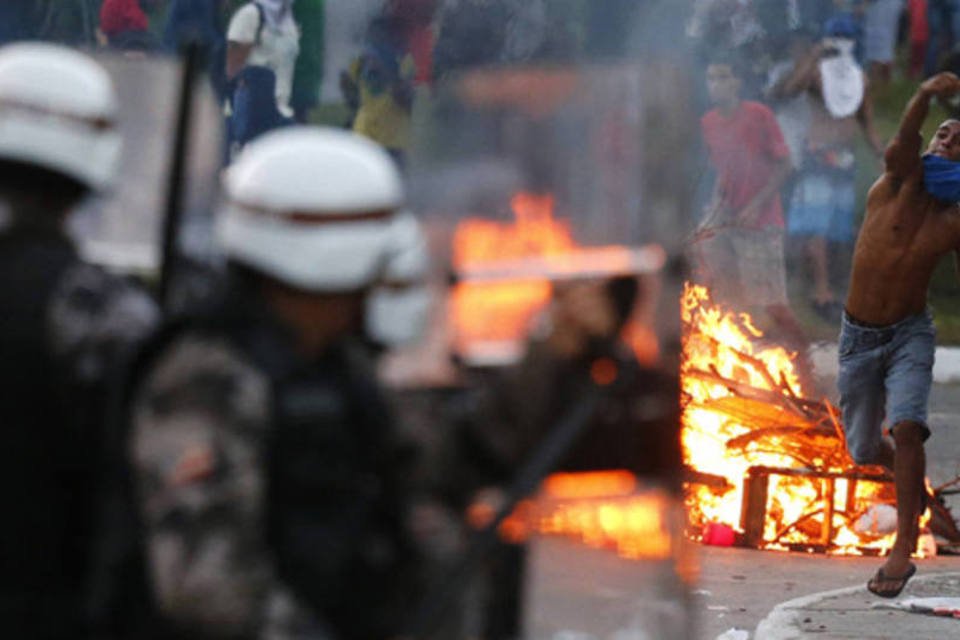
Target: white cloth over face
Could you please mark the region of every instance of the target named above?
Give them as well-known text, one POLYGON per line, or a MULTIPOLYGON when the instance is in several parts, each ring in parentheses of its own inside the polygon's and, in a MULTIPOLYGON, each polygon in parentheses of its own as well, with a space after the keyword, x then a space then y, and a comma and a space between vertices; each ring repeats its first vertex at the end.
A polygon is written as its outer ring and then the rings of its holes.
POLYGON ((865 90, 863 70, 853 57, 852 52, 853 41, 845 40, 834 40, 830 43, 838 48, 839 55, 821 59, 819 66, 823 99, 828 112, 835 118, 845 118, 856 113, 863 101, 865 90))

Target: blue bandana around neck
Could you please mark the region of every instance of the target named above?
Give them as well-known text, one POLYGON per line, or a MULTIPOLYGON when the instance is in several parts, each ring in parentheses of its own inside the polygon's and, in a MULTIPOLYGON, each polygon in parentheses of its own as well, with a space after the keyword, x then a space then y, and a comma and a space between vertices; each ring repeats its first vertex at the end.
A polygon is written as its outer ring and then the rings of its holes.
POLYGON ((960 203, 960 162, 956 162, 934 155, 924 155, 923 159, 924 173, 924 185, 927 192, 935 198, 947 202, 960 203))

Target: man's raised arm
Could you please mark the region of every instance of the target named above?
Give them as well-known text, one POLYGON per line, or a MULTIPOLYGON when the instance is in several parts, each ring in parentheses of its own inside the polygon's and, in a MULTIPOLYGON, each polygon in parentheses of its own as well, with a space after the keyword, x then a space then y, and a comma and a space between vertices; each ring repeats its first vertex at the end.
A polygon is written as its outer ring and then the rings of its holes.
POLYGON ((884 157, 887 172, 899 178, 904 178, 914 171, 920 163, 920 153, 922 145, 921 129, 929 111, 930 100, 935 96, 948 97, 960 92, 960 78, 949 72, 942 72, 928 79, 921 84, 905 108, 898 131, 886 149, 884 157))

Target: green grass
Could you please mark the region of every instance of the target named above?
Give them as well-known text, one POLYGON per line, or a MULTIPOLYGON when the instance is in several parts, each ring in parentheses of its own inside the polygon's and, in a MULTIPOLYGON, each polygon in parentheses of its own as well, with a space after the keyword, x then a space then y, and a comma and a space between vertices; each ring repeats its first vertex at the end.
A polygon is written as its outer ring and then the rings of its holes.
POLYGON ((349 117, 349 109, 343 102, 320 104, 311 111, 309 118, 311 124, 339 127, 343 127, 349 117))

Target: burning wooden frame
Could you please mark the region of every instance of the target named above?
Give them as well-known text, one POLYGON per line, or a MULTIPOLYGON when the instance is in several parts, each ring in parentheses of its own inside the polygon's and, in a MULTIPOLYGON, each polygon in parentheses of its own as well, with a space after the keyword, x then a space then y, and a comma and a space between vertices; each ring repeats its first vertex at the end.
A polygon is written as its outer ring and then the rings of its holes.
MULTIPOLYGON (((826 552, 840 546, 837 541, 838 528, 835 520, 838 516, 849 530, 855 530, 855 522, 870 505, 859 504, 857 488, 862 481, 891 486, 892 479, 887 474, 875 474, 852 471, 844 473, 756 466, 750 468, 744 480, 744 496, 740 525, 744 533, 743 540, 746 545, 759 548, 774 545, 783 545, 793 550, 808 550, 826 552), (809 509, 791 521, 782 523, 772 535, 767 532, 770 480, 775 476, 798 479, 814 485, 818 489, 819 499, 812 502, 809 509), (802 542, 783 543, 793 531, 800 531, 804 538, 802 542), (814 527, 804 526, 819 517, 819 523, 813 523, 814 527)), ((868 548, 853 544, 864 551, 868 548)))
POLYGON ((836 553, 860 553, 884 550, 893 536, 857 522, 875 505, 895 502, 891 476, 879 467, 856 465, 847 452, 838 410, 829 401, 804 398, 793 355, 780 347, 762 347, 762 336, 747 315, 728 312, 713 304, 705 288, 687 285, 683 298, 684 348, 681 370, 684 415, 682 428, 687 486, 686 499, 694 538, 703 528, 719 524, 736 531, 739 543, 758 548, 796 548, 836 553))

